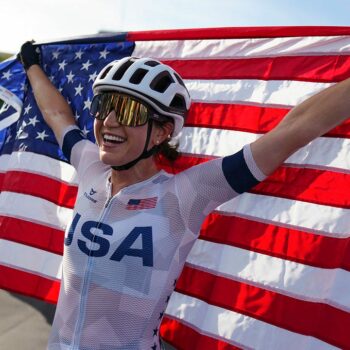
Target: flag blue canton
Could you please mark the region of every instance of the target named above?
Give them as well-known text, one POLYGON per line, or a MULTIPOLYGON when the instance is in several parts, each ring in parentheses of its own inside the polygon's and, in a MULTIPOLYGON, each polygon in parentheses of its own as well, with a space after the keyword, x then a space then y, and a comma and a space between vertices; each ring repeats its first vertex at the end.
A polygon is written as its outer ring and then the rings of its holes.
MULTIPOLYGON (((51 44, 41 46, 41 65, 51 81, 59 90, 69 103, 75 116, 76 122, 86 137, 94 142, 93 127, 93 118, 88 114, 92 98, 92 84, 101 69, 110 62, 132 54, 134 47, 134 42, 121 42, 86 44, 51 44)), ((44 155, 57 159, 66 160, 56 141, 54 134, 46 124, 37 106, 30 86, 26 88, 26 77, 22 67, 15 59, 0 66, 0 84, 16 94, 23 102, 22 114, 18 122, 7 128, 0 154, 9 154, 15 151, 26 151, 44 155)))

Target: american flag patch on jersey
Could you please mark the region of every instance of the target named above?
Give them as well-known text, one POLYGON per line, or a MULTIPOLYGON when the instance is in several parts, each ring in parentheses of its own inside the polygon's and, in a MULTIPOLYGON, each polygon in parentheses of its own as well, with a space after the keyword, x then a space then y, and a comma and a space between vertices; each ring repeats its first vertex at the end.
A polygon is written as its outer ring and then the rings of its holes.
POLYGON ((148 209, 155 208, 156 206, 157 201, 158 197, 150 197, 152 198, 136 199, 130 199, 127 204, 126 209, 129 210, 133 210, 148 209))

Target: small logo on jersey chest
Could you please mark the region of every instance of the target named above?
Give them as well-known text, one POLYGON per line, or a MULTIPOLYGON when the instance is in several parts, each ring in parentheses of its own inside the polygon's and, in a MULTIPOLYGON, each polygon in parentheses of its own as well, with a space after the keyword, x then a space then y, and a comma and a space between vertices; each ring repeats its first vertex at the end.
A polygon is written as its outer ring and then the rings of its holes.
POLYGON ((126 207, 127 210, 133 210, 150 209, 155 208, 157 203, 158 197, 150 197, 152 198, 136 199, 130 199, 127 204, 126 207))
POLYGON ((89 194, 86 192, 84 192, 84 195, 86 198, 94 203, 98 202, 97 201, 97 200, 91 197, 97 193, 97 191, 95 191, 92 187, 89 193, 89 194))

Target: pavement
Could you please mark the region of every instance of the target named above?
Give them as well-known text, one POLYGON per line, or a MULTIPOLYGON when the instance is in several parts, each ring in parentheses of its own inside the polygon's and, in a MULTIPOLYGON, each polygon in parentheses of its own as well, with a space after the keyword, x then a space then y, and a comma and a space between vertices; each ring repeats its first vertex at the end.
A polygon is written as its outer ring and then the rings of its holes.
POLYGON ((50 304, 28 297, 0 290, 0 350, 39 350, 46 349, 48 339, 55 310, 55 305, 50 304))
MULTIPOLYGON (((2 290, 0 290, 0 350, 42 350, 46 349, 47 343, 55 311, 55 305, 49 304, 36 299, 13 293, 2 290)), ((166 344, 164 350, 175 350, 174 348, 166 344)))

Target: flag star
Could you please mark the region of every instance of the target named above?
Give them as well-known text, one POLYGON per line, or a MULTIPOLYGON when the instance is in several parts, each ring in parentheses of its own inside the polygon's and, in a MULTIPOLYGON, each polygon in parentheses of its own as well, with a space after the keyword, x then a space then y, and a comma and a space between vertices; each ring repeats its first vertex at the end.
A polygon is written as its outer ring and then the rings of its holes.
POLYGON ((3 73, 2 78, 3 79, 9 80, 12 75, 13 75, 10 71, 9 69, 8 71, 3 73))
POLYGON ((84 106, 83 110, 88 109, 89 111, 91 104, 92 101, 88 98, 88 99, 84 101, 84 106))
POLYGON ((78 84, 80 85, 74 88, 76 92, 75 95, 76 97, 77 95, 81 96, 81 91, 82 93, 83 87, 82 88, 81 83, 78 84))
POLYGON ((54 80, 54 76, 52 75, 48 77, 51 82, 55 81, 54 80))
POLYGON ((26 91, 26 84, 25 83, 21 83, 20 91, 21 90, 22 91, 26 91))
POLYGON ((100 56, 99 58, 104 58, 105 60, 107 56, 110 52, 105 49, 104 50, 99 52, 100 56))
POLYGON ((91 67, 92 63, 91 64, 89 59, 88 61, 82 64, 82 66, 81 70, 87 70, 88 71, 90 65, 91 67))
POLYGON ((81 48, 79 51, 75 53, 75 58, 77 59, 81 59, 82 57, 83 51, 81 51, 81 48))
POLYGON ((62 95, 63 89, 63 87, 59 87, 58 90, 62 95))
POLYGON ((67 65, 66 61, 65 60, 60 63, 59 64, 59 70, 64 70, 66 65, 67 65))
POLYGON ((44 131, 40 133, 41 132, 37 132, 36 140, 37 139, 41 139, 43 142, 45 138, 49 136, 48 134, 47 136, 45 129, 44 131))
POLYGON ((75 114, 75 118, 77 121, 80 117, 80 116, 77 111, 75 114))
POLYGON ((90 130, 87 129, 85 125, 84 126, 84 127, 81 131, 86 138, 87 136, 90 131, 90 130))
POLYGON ((93 74, 89 75, 89 81, 92 80, 90 81, 95 81, 95 80, 98 75, 96 70, 93 74))
POLYGON ((29 103, 28 105, 24 110, 23 116, 24 115, 29 114, 30 111, 32 107, 29 103))
POLYGON ((27 125, 30 126, 28 125, 33 125, 35 128, 36 123, 39 123, 39 119, 38 121, 37 116, 32 117, 34 118, 29 118, 29 121, 27 125))
POLYGON ((53 52, 52 56, 53 54, 53 59, 57 59, 59 56, 60 52, 58 51, 57 51, 53 52))
POLYGON ((66 76, 68 80, 68 83, 72 83, 73 81, 74 76, 75 76, 72 72, 71 70, 70 73, 67 75, 66 76))

